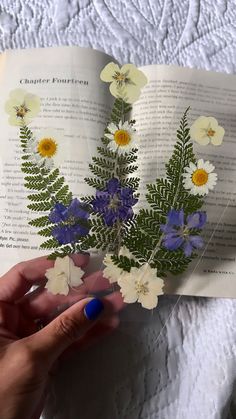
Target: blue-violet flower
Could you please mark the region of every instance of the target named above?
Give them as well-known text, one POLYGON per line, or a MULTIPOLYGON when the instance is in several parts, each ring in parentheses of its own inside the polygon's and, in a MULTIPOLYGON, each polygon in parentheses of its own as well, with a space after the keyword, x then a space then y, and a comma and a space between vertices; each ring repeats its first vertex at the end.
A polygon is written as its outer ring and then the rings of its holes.
POLYGON ((81 203, 76 197, 71 202, 69 206, 67 207, 61 203, 56 203, 53 209, 49 215, 49 220, 57 225, 52 229, 52 234, 55 239, 61 244, 74 243, 81 237, 87 235, 89 231, 89 226, 87 221, 89 217, 89 213, 87 209, 85 204, 81 203))
POLYGON ((184 219, 184 213, 183 209, 179 210, 171 209, 167 215, 167 223, 160 226, 161 231, 165 234, 162 243, 165 248, 172 251, 177 249, 182 248, 186 257, 190 257, 194 249, 200 249, 203 245, 203 238, 196 234, 193 234, 195 229, 202 229, 206 222, 207 217, 205 212, 199 211, 193 213, 187 216, 185 224, 184 219))
POLYGON ((138 200, 133 197, 133 192, 132 188, 126 187, 122 187, 118 179, 116 178, 111 178, 107 183, 105 191, 96 191, 96 198, 92 202, 92 204, 94 211, 101 214, 106 225, 108 226, 112 226, 118 221, 126 221, 131 218, 132 218, 133 214, 132 206, 136 204, 138 200))

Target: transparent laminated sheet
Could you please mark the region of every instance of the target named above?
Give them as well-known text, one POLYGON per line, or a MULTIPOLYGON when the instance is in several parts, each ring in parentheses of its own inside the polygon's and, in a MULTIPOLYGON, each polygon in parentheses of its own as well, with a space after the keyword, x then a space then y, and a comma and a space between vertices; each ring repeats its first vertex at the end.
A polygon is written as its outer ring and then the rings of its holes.
MULTIPOLYGON (((132 116, 137 122, 137 130, 140 135, 139 154, 139 172, 141 179, 141 198, 137 207, 145 207, 145 185, 164 175, 164 165, 172 153, 180 118, 189 105, 189 125, 201 115, 214 116, 225 129, 226 134, 222 145, 218 147, 193 145, 197 159, 210 160, 218 176, 218 182, 214 191, 210 191, 203 208, 207 212, 208 222, 202 233, 205 243, 204 248, 198 251, 198 257, 192 261, 186 274, 168 277, 165 281, 166 293, 183 295, 159 297, 158 307, 153 310, 145 310, 138 303, 127 305, 120 315, 121 321, 119 328, 112 336, 99 342, 84 353, 75 355, 74 359, 68 363, 61 374, 72 389, 66 400, 60 401, 57 396, 63 393, 64 383, 54 382, 46 416, 62 418, 66 417, 75 418, 81 413, 87 418, 94 416, 106 418, 141 418, 172 417, 166 406, 175 404, 176 419, 184 417, 187 404, 191 402, 191 391, 188 387, 188 380, 191 374, 191 363, 188 364, 184 383, 172 376, 172 380, 177 380, 175 389, 171 394, 165 386, 167 377, 175 370, 178 378, 179 374, 178 353, 175 346, 178 339, 185 345, 189 338, 196 341, 195 350, 201 357, 204 346, 204 335, 211 332, 211 319, 200 325, 195 324, 194 335, 192 333, 191 320, 183 329, 183 336, 175 335, 176 320, 180 316, 179 306, 183 299, 191 305, 193 318, 194 304, 204 306, 204 299, 186 297, 190 295, 212 297, 236 297, 235 276, 236 231, 235 212, 235 152, 234 148, 235 136, 235 112, 231 105, 235 99, 235 91, 216 81, 215 87, 225 89, 225 95, 228 95, 228 106, 226 110, 227 97, 221 100, 211 81, 210 89, 205 71, 194 74, 181 74, 176 68, 171 71, 168 81, 168 72, 165 67, 164 72, 153 74, 152 68, 147 72, 154 82, 145 89, 152 89, 152 98, 144 91, 140 100, 135 106, 132 116), (199 89, 207 91, 207 100, 197 100, 199 89), (168 90, 167 98, 160 87, 162 82, 168 90), (162 401, 158 404, 158 396, 153 400, 158 391, 162 401), (179 405, 178 400, 182 400, 183 408, 179 405), (73 383, 79 383, 75 390, 73 383), (198 328, 198 341, 195 335, 198 328), (157 79, 161 81, 157 87, 157 79), (201 89, 196 86, 201 84, 201 89)), ((218 380, 221 375, 212 360, 206 356, 210 366, 212 361, 212 376, 205 377, 205 386, 213 386, 212 381, 217 374, 218 380)), ((209 319, 214 318, 216 307, 212 303, 207 312, 209 319)), ((109 290, 114 292, 117 288, 114 284, 109 290)), ((186 367, 181 363, 182 369, 186 367)))

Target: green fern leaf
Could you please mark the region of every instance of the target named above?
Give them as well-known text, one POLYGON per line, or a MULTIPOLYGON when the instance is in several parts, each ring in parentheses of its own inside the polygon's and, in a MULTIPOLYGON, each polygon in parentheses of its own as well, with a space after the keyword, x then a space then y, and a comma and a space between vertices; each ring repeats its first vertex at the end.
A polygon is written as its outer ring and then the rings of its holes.
POLYGON ((56 249, 60 247, 60 245, 56 239, 52 238, 50 238, 50 239, 40 245, 40 248, 43 249, 48 249, 46 250, 52 249, 56 249))
POLYGON ((50 224, 51 224, 48 218, 48 216, 43 216, 39 217, 33 220, 29 221, 29 225, 36 227, 42 228, 40 227, 45 227, 50 224))

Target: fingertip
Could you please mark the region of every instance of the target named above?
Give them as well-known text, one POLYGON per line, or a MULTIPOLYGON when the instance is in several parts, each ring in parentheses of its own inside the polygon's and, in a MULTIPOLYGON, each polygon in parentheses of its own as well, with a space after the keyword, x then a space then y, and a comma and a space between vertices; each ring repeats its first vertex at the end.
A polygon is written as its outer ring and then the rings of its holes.
POLYGON ((108 309, 115 313, 120 311, 125 308, 126 304, 123 299, 122 295, 120 291, 116 291, 108 295, 103 298, 104 303, 107 308, 108 309))
POLYGON ((76 265, 82 267, 86 267, 89 262, 90 258, 90 254, 88 253, 77 253, 79 254, 74 254, 70 256, 75 264, 76 265))

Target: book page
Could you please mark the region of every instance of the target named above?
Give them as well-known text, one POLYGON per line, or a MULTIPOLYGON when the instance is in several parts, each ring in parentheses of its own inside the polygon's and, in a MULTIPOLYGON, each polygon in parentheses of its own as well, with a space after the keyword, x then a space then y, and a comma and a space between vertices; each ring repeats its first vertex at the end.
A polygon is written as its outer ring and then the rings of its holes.
POLYGON ((190 105, 189 118, 189 125, 201 115, 208 116, 214 116, 225 129, 225 136, 221 146, 201 146, 194 142, 194 150, 198 159, 210 160, 214 165, 218 174, 218 182, 213 192, 211 191, 205 199, 206 203, 203 209, 207 211, 208 222, 203 231, 205 246, 199 253, 199 257, 192 262, 186 274, 169 278, 166 282, 165 292, 172 293, 203 296, 236 297, 236 206, 235 202, 236 192, 236 76, 199 70, 194 70, 172 66, 147 66, 140 68, 148 77, 149 83, 144 89, 140 99, 134 106, 132 117, 137 120, 137 130, 140 136, 139 157, 141 184, 141 195, 140 206, 147 206, 144 193, 146 183, 155 182, 156 178, 165 175, 165 165, 173 151, 173 147, 176 141, 176 131, 184 111, 190 105))
POLYGON ((17 262, 49 253, 39 249, 39 245, 43 242, 45 238, 37 236, 36 228, 28 226, 28 221, 40 215, 27 209, 27 195, 32 192, 25 189, 23 175, 21 171, 21 153, 19 141, 19 129, 15 126, 10 126, 8 122, 8 116, 3 107, 9 96, 9 92, 17 88, 21 88, 39 96, 41 100, 41 109, 40 113, 29 126, 37 134, 41 128, 57 129, 58 137, 62 138, 63 153, 63 160, 61 164, 61 171, 75 196, 91 193, 90 188, 85 184, 83 178, 89 174, 88 165, 102 135, 114 100, 109 93, 108 86, 100 80, 100 72, 107 63, 115 60, 107 55, 91 49, 75 47, 60 47, 17 51, 8 51, 0 56, 0 87, 1 91, 0 100, 1 151, 0 168, 0 236, 1 274, 17 262))

